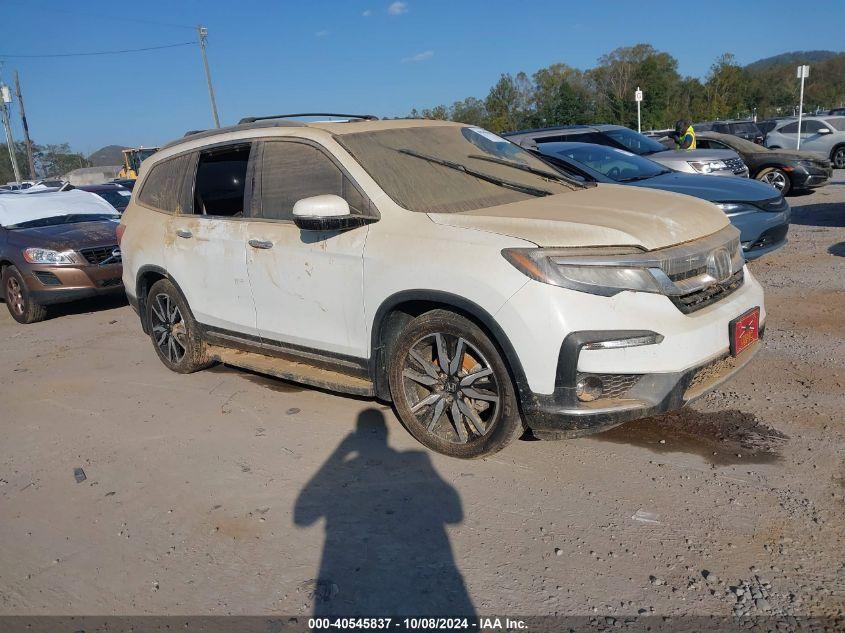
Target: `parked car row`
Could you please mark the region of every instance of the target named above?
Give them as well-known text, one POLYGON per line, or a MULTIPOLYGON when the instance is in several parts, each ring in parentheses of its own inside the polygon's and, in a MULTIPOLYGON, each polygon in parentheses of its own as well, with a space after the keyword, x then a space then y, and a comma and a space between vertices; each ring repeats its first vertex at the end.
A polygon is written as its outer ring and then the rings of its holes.
POLYGON ((620 126, 576 126, 516 132, 505 138, 474 126, 448 122, 350 117, 345 122, 301 122, 280 116, 250 118, 232 127, 192 133, 164 147, 146 160, 130 197, 112 185, 43 193, 0 195, 0 260, 5 298, 14 318, 25 323, 41 319, 52 301, 124 291, 163 365, 186 374, 221 362, 317 387, 392 401, 403 424, 422 444, 448 455, 467 458, 490 455, 527 430, 542 439, 573 437, 603 430, 640 417, 683 407, 737 373, 758 351, 766 317, 762 289, 744 262, 785 244, 790 208, 776 188, 747 178, 750 170, 733 149, 709 148, 682 152, 668 151, 656 141, 620 126), (122 215, 105 201, 116 193, 129 202, 122 215))

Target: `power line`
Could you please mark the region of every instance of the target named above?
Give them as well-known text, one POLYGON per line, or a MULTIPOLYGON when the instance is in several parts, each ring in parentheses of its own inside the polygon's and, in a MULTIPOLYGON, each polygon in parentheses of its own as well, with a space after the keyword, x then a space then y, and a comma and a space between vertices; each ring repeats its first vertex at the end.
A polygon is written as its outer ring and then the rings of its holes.
POLYGON ((196 44, 196 41, 187 42, 142 48, 92 52, 70 53, 19 55, 21 54, 6 54, 0 53, 0 58, 54 58, 75 57, 90 56, 111 55, 131 53, 165 49, 186 46, 192 46, 196 44))

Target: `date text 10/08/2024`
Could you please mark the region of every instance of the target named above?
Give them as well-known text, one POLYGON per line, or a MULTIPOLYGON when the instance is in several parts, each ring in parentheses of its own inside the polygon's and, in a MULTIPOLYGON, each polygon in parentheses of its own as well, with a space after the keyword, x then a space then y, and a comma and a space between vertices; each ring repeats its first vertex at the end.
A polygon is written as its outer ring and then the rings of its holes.
POLYGON ((484 618, 440 618, 434 617, 404 618, 400 619, 383 617, 375 618, 312 618, 308 620, 308 627, 313 630, 328 629, 388 629, 399 628, 406 629, 469 630, 523 630, 527 628, 526 623, 522 620, 516 619, 492 617, 484 618))

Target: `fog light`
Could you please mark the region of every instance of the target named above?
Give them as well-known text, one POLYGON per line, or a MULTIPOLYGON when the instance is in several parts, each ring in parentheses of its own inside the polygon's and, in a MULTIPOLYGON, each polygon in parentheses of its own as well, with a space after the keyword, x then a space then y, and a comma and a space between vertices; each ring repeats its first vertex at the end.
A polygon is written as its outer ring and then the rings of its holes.
POLYGON ((576 394, 579 400, 586 402, 594 401, 602 395, 603 389, 603 382, 598 376, 592 375, 587 375, 578 380, 576 387, 576 394))

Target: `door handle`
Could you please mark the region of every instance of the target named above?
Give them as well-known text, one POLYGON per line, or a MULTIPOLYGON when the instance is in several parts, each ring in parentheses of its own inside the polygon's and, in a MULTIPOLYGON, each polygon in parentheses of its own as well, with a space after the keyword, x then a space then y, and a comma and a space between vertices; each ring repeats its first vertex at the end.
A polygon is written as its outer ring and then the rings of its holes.
POLYGON ((191 231, 189 230, 183 229, 180 229, 176 230, 176 235, 181 238, 187 239, 192 237, 193 235, 191 231))
POLYGON ((252 247, 258 249, 271 249, 273 246, 273 242, 269 241, 265 241, 256 239, 249 239, 248 244, 252 247))

